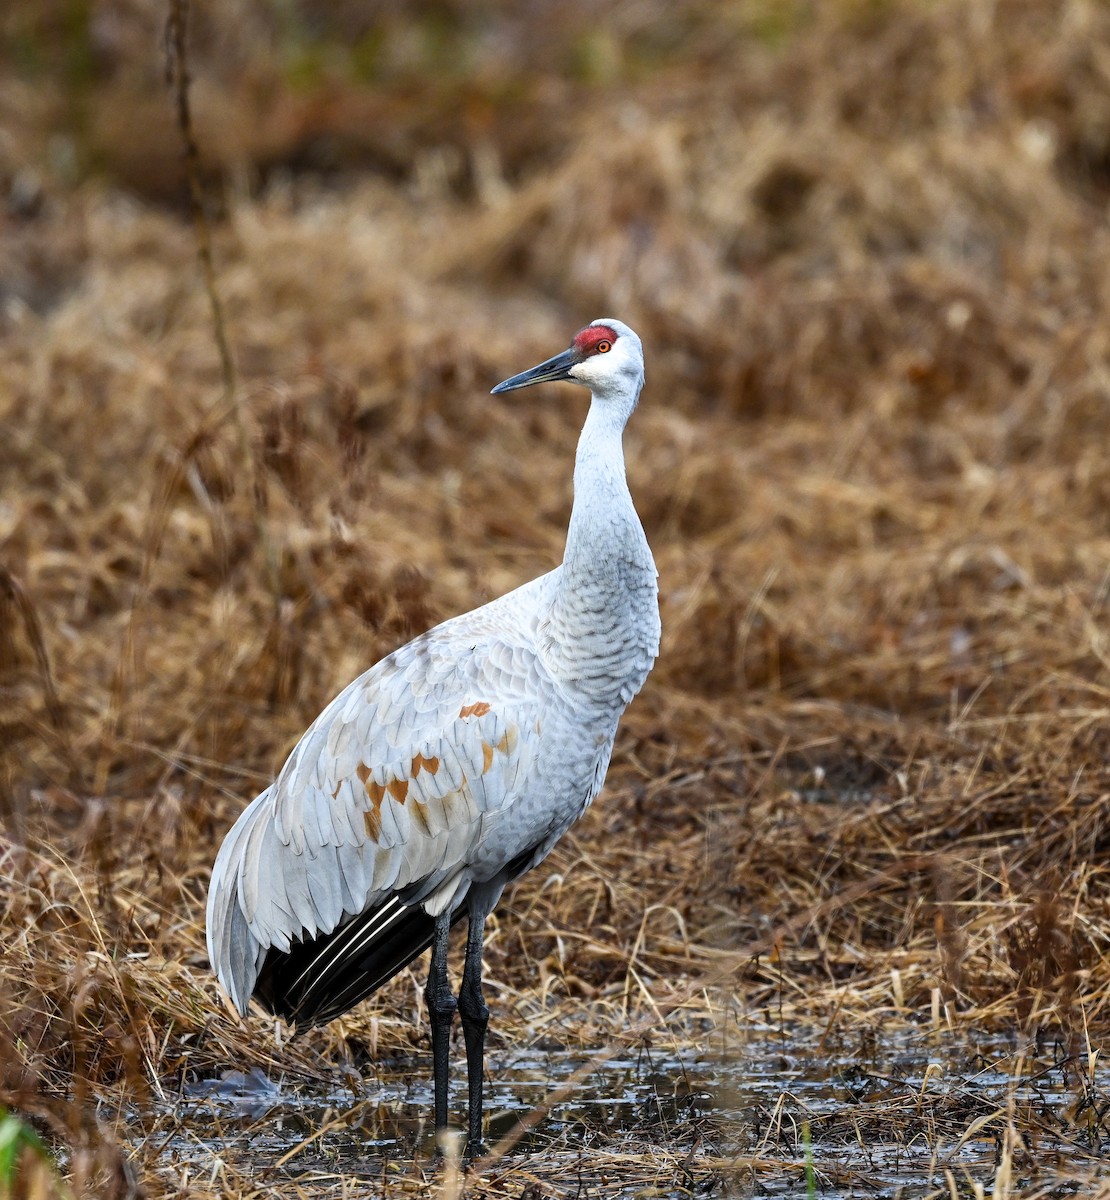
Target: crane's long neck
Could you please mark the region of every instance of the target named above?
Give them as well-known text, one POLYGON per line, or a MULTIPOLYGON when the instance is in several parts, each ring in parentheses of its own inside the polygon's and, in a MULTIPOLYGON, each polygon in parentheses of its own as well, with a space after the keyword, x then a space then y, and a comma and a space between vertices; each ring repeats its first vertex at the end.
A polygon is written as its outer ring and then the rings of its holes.
POLYGON ((641 687, 658 650, 658 608, 655 564, 626 482, 622 435, 634 398, 625 406, 593 400, 578 446, 574 475, 574 500, 564 559, 547 626, 549 662, 566 681, 597 700, 621 709, 641 687))

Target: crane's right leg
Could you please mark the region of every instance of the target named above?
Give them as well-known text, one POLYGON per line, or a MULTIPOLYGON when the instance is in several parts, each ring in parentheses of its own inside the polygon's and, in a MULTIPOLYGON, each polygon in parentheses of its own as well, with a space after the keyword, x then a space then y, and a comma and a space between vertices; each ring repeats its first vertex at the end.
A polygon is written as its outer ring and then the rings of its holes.
POLYGON ((468 1076, 468 1160, 484 1155, 485 1149, 482 1140, 485 1037, 489 1019, 489 1012, 482 993, 483 924, 501 892, 484 894, 481 888, 474 886, 468 896, 468 931, 464 969, 458 999, 458 1005, 466 1049, 468 1076))
POLYGON ((436 917, 430 969, 425 995, 430 1019, 433 1063, 435 1126, 437 1133, 447 1127, 450 1035, 452 1021, 457 1007, 457 1001, 451 990, 447 972, 448 942, 451 920, 450 912, 446 911, 436 917))

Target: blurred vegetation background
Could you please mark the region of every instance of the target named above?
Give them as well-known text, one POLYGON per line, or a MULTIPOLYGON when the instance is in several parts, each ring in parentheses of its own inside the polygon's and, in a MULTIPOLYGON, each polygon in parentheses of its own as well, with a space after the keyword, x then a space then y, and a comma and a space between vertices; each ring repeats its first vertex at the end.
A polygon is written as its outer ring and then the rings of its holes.
MULTIPOLYGON (((446 154, 453 185, 461 198, 475 193, 473 154, 483 145, 496 151, 510 180, 566 151, 577 131, 564 120, 569 105, 643 86, 675 82, 692 71, 719 68, 754 48, 770 51, 812 24, 822 5, 772 2, 616 5, 601 15, 584 2, 406 3, 350 0, 334 4, 273 0, 225 5, 200 0, 190 5, 198 119, 208 162, 213 168, 250 170, 255 183, 276 168, 323 172, 365 170, 410 181, 423 153, 446 154)), ((160 49, 166 7, 154 3, 77 0, 14 0, 2 17, 5 54, 11 74, 4 98, 16 148, 23 134, 40 142, 37 151, 23 142, 18 153, 72 181, 99 172, 152 197, 172 197, 181 187, 179 157, 165 100, 160 49), (44 133, 67 139, 68 145, 43 146, 44 133)), ((882 6, 838 5, 847 19, 868 23, 882 6)))

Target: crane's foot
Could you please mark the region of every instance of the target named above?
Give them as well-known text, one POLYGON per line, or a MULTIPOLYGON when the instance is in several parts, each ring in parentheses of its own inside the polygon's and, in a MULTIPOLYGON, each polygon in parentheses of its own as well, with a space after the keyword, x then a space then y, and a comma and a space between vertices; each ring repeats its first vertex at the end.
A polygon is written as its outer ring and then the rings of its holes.
POLYGON ((436 1132, 435 1158, 448 1166, 468 1168, 474 1163, 486 1156, 489 1148, 482 1138, 470 1139, 462 1130, 451 1125, 436 1132))
POLYGON ((469 1161, 469 1151, 464 1155, 464 1150, 467 1140, 466 1135, 463 1130, 452 1126, 446 1126, 436 1131, 435 1140, 436 1147, 435 1158, 449 1165, 458 1165, 469 1161))

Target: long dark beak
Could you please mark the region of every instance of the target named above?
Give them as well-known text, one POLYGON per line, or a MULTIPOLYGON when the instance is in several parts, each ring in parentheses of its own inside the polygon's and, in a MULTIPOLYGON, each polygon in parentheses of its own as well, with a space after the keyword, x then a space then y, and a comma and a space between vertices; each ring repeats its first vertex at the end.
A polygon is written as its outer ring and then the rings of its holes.
POLYGON ((569 370, 580 361, 574 349, 570 348, 540 364, 500 383, 491 390, 491 394, 499 394, 541 382, 569 380, 569 370))

